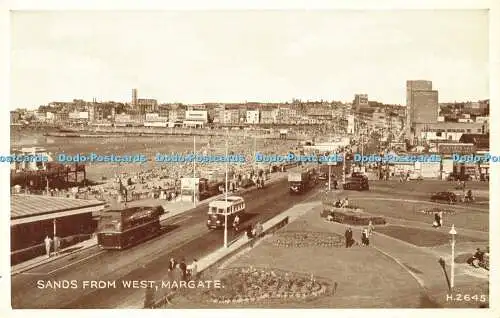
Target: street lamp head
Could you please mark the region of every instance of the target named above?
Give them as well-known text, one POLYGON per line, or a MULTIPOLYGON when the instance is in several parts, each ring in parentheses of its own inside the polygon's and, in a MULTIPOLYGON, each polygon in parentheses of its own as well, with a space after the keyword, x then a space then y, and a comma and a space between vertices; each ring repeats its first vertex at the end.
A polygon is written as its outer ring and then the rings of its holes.
POLYGON ((457 233, 455 229, 454 225, 453 223, 451 230, 450 229, 449 234, 454 235, 458 234, 457 233))

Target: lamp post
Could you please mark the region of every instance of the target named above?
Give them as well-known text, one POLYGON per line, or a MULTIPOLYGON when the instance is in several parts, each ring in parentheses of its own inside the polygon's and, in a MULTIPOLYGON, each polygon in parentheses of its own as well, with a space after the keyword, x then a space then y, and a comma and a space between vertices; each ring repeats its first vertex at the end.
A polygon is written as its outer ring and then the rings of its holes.
POLYGON ((253 146, 254 150, 253 148, 254 156, 253 160, 254 164, 254 169, 257 170, 256 165, 257 163, 255 159, 256 157, 256 137, 258 136, 254 135, 253 140, 253 146))
POLYGON ((331 191, 331 162, 328 162, 328 191, 331 191))
POLYGON ((225 171, 225 200, 224 221, 224 247, 228 249, 228 228, 227 219, 228 209, 227 205, 228 201, 227 202, 228 196, 228 159, 227 161, 228 155, 228 132, 227 130, 226 139, 226 150, 225 171))
MULTIPOLYGON (((364 131, 362 131, 361 134, 361 156, 363 159, 364 153, 364 131)), ((363 172, 362 169, 363 164, 363 160, 361 160, 360 167, 359 167, 361 172, 363 172)))
POLYGON ((346 182, 346 151, 344 147, 343 156, 343 160, 342 177, 342 183, 345 184, 346 182))
POLYGON ((193 202, 196 207, 196 192, 197 192, 195 179, 196 177, 196 137, 194 134, 193 139, 193 202))
POLYGON ((452 237, 451 244, 451 273, 450 288, 452 289, 454 288, 454 284, 455 264, 455 242, 456 244, 455 236, 457 233, 453 224, 451 229, 449 232, 449 233, 452 237))

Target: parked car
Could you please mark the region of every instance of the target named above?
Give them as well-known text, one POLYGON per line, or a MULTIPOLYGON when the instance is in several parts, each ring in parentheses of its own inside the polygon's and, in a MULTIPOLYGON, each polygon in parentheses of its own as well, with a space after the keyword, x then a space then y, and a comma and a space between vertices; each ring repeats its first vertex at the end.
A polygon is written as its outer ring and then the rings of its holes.
POLYGON ((463 175, 455 173, 452 173, 448 176, 447 181, 467 181, 471 180, 471 176, 467 174, 463 174, 463 175))
POLYGON ((415 173, 411 173, 409 177, 409 180, 419 180, 417 181, 423 180, 423 178, 421 174, 415 173))
POLYGON ((455 193, 451 192, 438 192, 434 194, 432 194, 430 200, 433 202, 442 202, 450 204, 453 204, 457 202, 458 200, 457 196, 455 193))

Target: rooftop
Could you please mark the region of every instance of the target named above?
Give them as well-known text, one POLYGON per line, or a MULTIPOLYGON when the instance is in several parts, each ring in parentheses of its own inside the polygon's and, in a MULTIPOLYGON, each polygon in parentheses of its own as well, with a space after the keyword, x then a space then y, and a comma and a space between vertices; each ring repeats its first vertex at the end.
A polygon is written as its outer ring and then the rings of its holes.
POLYGON ((28 195, 20 194, 11 196, 11 220, 29 217, 68 211, 85 208, 104 206, 104 202, 93 200, 86 200, 56 197, 36 195, 28 195))

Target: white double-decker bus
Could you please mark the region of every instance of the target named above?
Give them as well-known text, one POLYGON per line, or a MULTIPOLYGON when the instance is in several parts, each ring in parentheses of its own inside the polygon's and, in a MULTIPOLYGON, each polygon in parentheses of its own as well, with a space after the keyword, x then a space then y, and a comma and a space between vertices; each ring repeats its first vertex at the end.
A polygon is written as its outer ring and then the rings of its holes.
POLYGON ((231 227, 234 219, 237 215, 241 218, 241 215, 245 213, 245 202, 243 198, 238 196, 228 196, 227 199, 223 198, 215 200, 209 203, 208 212, 207 228, 212 229, 224 228, 225 220, 225 215, 227 212, 227 221, 228 227, 231 227))

